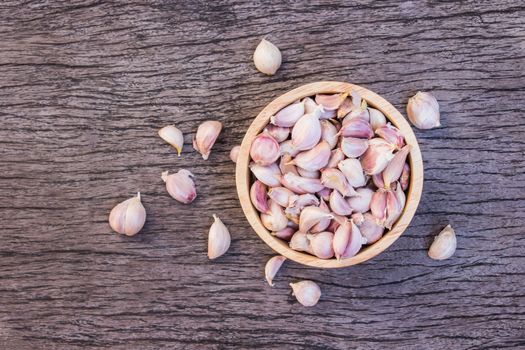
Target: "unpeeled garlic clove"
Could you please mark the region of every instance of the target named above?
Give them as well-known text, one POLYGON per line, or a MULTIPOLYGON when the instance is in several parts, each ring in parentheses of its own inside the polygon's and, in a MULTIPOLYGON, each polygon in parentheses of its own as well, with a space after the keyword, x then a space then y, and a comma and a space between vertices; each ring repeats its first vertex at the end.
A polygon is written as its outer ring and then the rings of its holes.
POLYGON ((302 209, 307 206, 319 206, 320 204, 319 200, 315 195, 308 193, 306 194, 300 195, 296 195, 290 198, 288 209, 295 209, 297 214, 299 214, 302 209))
POLYGON ((307 114, 312 113, 317 110, 321 108, 320 107, 312 98, 308 97, 307 97, 302 100, 302 101, 304 104, 304 113, 307 114))
POLYGON ((337 128, 331 121, 327 120, 322 120, 320 121, 321 125, 321 139, 326 142, 327 142, 330 147, 330 149, 334 149, 336 146, 338 142, 338 132, 337 128))
POLYGON ((370 121, 369 121, 371 126, 373 130, 375 130, 387 124, 386 118, 383 113, 376 109, 372 108, 368 108, 370 121))
POLYGON ((410 146, 406 144, 402 149, 395 153, 393 158, 390 161, 382 173, 383 177, 383 181, 386 188, 390 188, 390 184, 397 181, 401 176, 406 159, 410 151, 410 146))
POLYGON ((366 244, 370 244, 374 243, 379 240, 383 236, 384 228, 378 223, 376 218, 370 213, 366 213, 362 214, 360 213, 356 213, 352 215, 352 219, 359 229, 361 234, 366 240, 366 244))
POLYGON ((337 190, 333 190, 330 196, 330 207, 334 213, 344 216, 350 215, 352 212, 352 208, 349 204, 337 190))
POLYGON ((262 39, 256 49, 254 53, 253 60, 256 68, 262 73, 268 75, 274 75, 279 68, 281 64, 282 60, 282 56, 280 50, 276 46, 266 39, 262 39))
POLYGON ((318 302, 321 296, 321 291, 318 285, 312 281, 306 280, 300 282, 294 283, 290 283, 294 295, 300 304, 304 306, 309 307, 315 306, 318 302))
POLYGON ((454 253, 456 249, 457 245, 457 241, 455 233, 451 225, 447 225, 435 238, 429 249, 428 253, 429 257, 435 260, 442 260, 450 258, 454 253))
POLYGON ((292 130, 291 137, 292 142, 292 146, 296 149, 301 151, 310 149, 317 145, 321 137, 321 126, 319 118, 322 110, 317 110, 312 113, 306 114, 300 118, 295 124, 292 130))
POLYGON ((344 137, 349 137, 370 139, 375 135, 369 123, 365 119, 361 118, 352 118, 345 122, 344 120, 342 127, 338 133, 344 137))
POLYGON ((222 128, 222 123, 218 121, 213 121, 209 120, 211 121, 206 121, 200 124, 198 128, 195 136, 193 140, 193 145, 194 149, 198 151, 202 156, 204 160, 207 160, 210 154, 212 148, 216 141, 216 140, 220 133, 222 128))
POLYGON ((362 119, 366 121, 367 122, 369 122, 369 118, 370 119, 368 110, 364 109, 356 108, 346 115, 342 122, 343 126, 344 125, 353 119, 362 119))
POLYGON ((368 188, 363 187, 356 190, 356 195, 349 198, 348 203, 354 212, 364 213, 370 210, 371 201, 374 194, 374 191, 368 188))
POLYGON ((340 119, 344 118, 344 117, 354 109, 354 106, 351 99, 347 97, 341 104, 338 109, 337 112, 337 118, 340 119))
POLYGON ((292 227, 287 227, 283 229, 278 231, 272 231, 271 234, 272 235, 278 238, 282 239, 288 242, 296 231, 296 229, 292 227))
POLYGON ((355 138, 349 137, 345 137, 341 139, 341 144, 340 146, 342 151, 347 157, 351 158, 355 158, 359 157, 364 154, 367 150, 369 146, 369 140, 365 139, 355 138))
POLYGON ((280 127, 272 124, 268 124, 270 125, 267 125, 263 131, 263 132, 268 134, 274 138, 278 143, 285 141, 288 137, 290 133, 290 129, 286 127, 280 127))
POLYGON ((292 141, 291 140, 287 140, 285 141, 280 143, 280 153, 281 155, 285 155, 287 154, 291 156, 292 157, 296 156, 300 151, 292 145, 292 141))
POLYGON ((299 176, 297 169, 293 164, 293 160, 291 155, 287 153, 286 153, 281 156, 281 157, 279 165, 280 170, 282 174, 291 173, 292 173, 299 176))
POLYGON ((298 231, 293 234, 293 235, 290 240, 289 244, 290 248, 294 250, 299 251, 305 252, 313 254, 311 246, 309 241, 307 238, 307 234, 303 232, 298 231))
POLYGON ((327 165, 331 154, 331 147, 326 141, 322 141, 311 149, 300 153, 294 158, 293 163, 297 166, 305 170, 313 172, 319 170, 327 165))
POLYGON ((396 194, 393 190, 387 190, 386 193, 386 216, 384 224, 385 228, 391 229, 393 225, 401 215, 403 208, 396 194))
POLYGON ((399 129, 389 123, 376 129, 375 128, 375 133, 380 137, 391 144, 397 149, 401 149, 405 144, 404 138, 399 129))
POLYGON ((336 110, 328 110, 324 109, 320 115, 319 119, 322 120, 327 120, 332 119, 336 117, 336 110))
POLYGON ((361 158, 361 164, 363 169, 367 175, 374 175, 379 173, 383 171, 390 161, 394 156, 393 154, 394 148, 389 143, 384 140, 380 138, 376 138, 369 140, 369 144, 367 149, 361 158))
POLYGON ((275 187, 270 189, 268 192, 268 195, 270 198, 281 206, 285 208, 289 206, 291 201, 298 197, 295 193, 288 189, 284 187, 275 187))
POLYGON ((384 222, 386 218, 387 195, 386 191, 382 189, 378 189, 373 195, 370 204, 370 209, 373 216, 378 219, 380 223, 384 222))
POLYGON ((334 234, 331 232, 326 231, 313 234, 308 234, 307 238, 310 242, 311 249, 314 255, 321 259, 329 259, 334 256, 333 243, 334 234))
POLYGON ((158 131, 158 135, 165 141, 175 148, 179 157, 180 157, 182 150, 184 142, 183 135, 181 131, 173 125, 169 125, 162 128, 158 131))
POLYGON ((339 148, 335 148, 337 149, 332 150, 330 158, 327 165, 326 164, 326 168, 335 168, 338 166, 339 162, 345 159, 345 155, 341 149, 339 148))
POLYGON ((420 129, 431 129, 440 126, 440 116, 439 105, 435 97, 429 93, 418 91, 416 95, 409 99, 407 106, 407 114, 409 119, 413 125, 420 129))
POLYGON ((334 234, 340 225, 338 220, 332 219, 330 222, 329 226, 326 229, 326 231, 333 232, 334 234))
POLYGON ((337 190, 345 197, 355 195, 355 190, 351 187, 343 173, 337 169, 332 168, 328 168, 321 171, 321 184, 329 188, 337 190))
POLYGON ((240 146, 239 145, 235 145, 231 150, 229 155, 232 162, 236 163, 238 158, 238 155, 240 150, 240 146))
POLYGON ((334 94, 330 95, 324 94, 317 94, 315 97, 315 101, 318 105, 322 105, 324 109, 324 110, 328 110, 333 111, 337 110, 343 102, 348 96, 348 93, 340 93, 338 94, 334 94))
POLYGON ((250 150, 250 155, 255 163, 266 166, 272 164, 279 158, 280 154, 280 147, 277 141, 273 137, 268 134, 262 133, 257 136, 253 141, 250 150))
MULTIPOLYGON (((330 224, 332 219, 332 218, 327 217, 322 219, 310 229, 311 234, 312 233, 318 233, 326 230, 330 224)), ((319 208, 323 210, 328 214, 330 214, 330 209, 326 203, 323 199, 321 199, 319 204, 319 208)))
POLYGON ((385 188, 385 185, 383 179, 383 175, 382 173, 378 173, 371 176, 373 184, 378 188, 385 188))
POLYGON ((349 221, 351 222, 351 230, 350 239, 345 251, 341 256, 343 259, 352 257, 356 255, 360 250, 362 247, 362 245, 366 243, 366 239, 362 236, 360 231, 353 221, 349 221))
POLYGON ((298 176, 292 173, 286 173, 281 179, 283 186, 289 189, 298 194, 314 193, 320 191, 325 187, 319 179, 306 178, 298 176))
POLYGON ((366 181, 362 167, 359 159, 349 158, 342 161, 338 163, 338 168, 345 176, 351 186, 356 187, 361 187, 365 185, 366 181))
POLYGON ((215 259, 221 256, 229 249, 231 240, 229 231, 219 217, 213 214, 214 222, 211 226, 209 230, 208 243, 208 259, 215 259))
POLYGON ((320 171, 311 171, 303 169, 299 167, 297 167, 297 171, 299 175, 305 178, 319 179, 320 177, 320 171))
POLYGON ((304 232, 308 232, 312 227, 318 223, 323 219, 329 219, 333 218, 333 215, 327 212, 322 208, 313 206, 309 206, 304 208, 301 212, 299 222, 299 231, 304 232))
POLYGON ((351 222, 347 221, 340 225, 339 225, 335 232, 333 239, 333 248, 336 259, 340 260, 342 255, 344 254, 348 245, 350 241, 352 229, 351 222))
POLYGON ((305 102, 299 102, 290 105, 282 109, 270 118, 270 123, 279 127, 284 127, 286 128, 293 127, 296 123, 305 113, 305 102))
POLYGON ((166 188, 171 197, 182 203, 187 204, 192 202, 197 196, 196 189, 194 182, 192 179, 194 176, 191 172, 185 169, 180 169, 177 173, 169 175, 168 171, 163 172, 161 178, 166 184, 166 188))
POLYGON ((263 224, 269 231, 279 231, 287 227, 288 219, 285 214, 283 208, 273 200, 269 200, 269 205, 270 209, 267 214, 261 213, 260 217, 263 224))
POLYGON ((115 232, 129 236, 133 236, 141 230, 145 223, 146 217, 146 212, 144 207, 141 202, 141 196, 139 191, 136 197, 133 197, 118 204, 111 210, 109 217, 109 225, 115 232))
POLYGON ((250 198, 252 203, 257 210, 262 213, 269 213, 269 206, 267 196, 267 188, 265 184, 258 180, 256 180, 252 185, 250 189, 250 198))
POLYGON ((320 191, 317 192, 317 195, 326 202, 328 202, 330 197, 330 195, 332 191, 333 190, 325 187, 320 191))
POLYGON ((410 167, 408 163, 405 163, 401 174, 400 181, 400 185, 403 191, 406 191, 409 185, 410 173, 410 167))
POLYGON ((273 279, 279 270, 286 259, 285 257, 278 255, 280 256, 275 256, 269 259, 265 266, 265 277, 269 285, 273 287, 274 286, 273 279))
POLYGON ((394 191, 395 193, 400 206, 403 209, 405 207, 406 201, 406 196, 399 182, 398 182, 394 191))
POLYGON ((251 171, 257 179, 266 185, 270 187, 276 187, 280 186, 281 173, 279 167, 274 163, 268 166, 259 165, 252 162, 249 167, 251 171))

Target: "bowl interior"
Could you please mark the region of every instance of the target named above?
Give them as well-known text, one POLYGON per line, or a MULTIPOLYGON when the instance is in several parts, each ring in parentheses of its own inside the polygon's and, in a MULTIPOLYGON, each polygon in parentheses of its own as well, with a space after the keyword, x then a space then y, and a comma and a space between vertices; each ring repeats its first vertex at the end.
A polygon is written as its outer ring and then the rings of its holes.
POLYGON ((412 129, 404 117, 387 101, 373 92, 357 85, 340 82, 318 82, 301 86, 280 96, 271 102, 262 110, 249 127, 242 142, 236 166, 236 184, 240 202, 247 219, 260 238, 273 249, 280 254, 299 263, 314 267, 331 268, 343 267, 357 264, 372 258, 390 246, 404 231, 409 224, 414 215, 420 200, 423 183, 423 167, 420 149, 412 129), (405 142, 412 147, 408 158, 411 170, 410 178, 405 207, 400 217, 390 231, 386 232, 381 239, 369 246, 365 246, 358 254, 352 257, 338 261, 334 258, 326 260, 304 253, 292 250, 287 243, 271 235, 261 222, 258 212, 252 205, 249 195, 251 174, 249 168, 250 159, 249 152, 252 141, 264 128, 269 122, 271 116, 284 107, 299 99, 321 93, 331 93, 350 92, 355 90, 362 98, 366 100, 368 105, 381 111, 391 123, 399 129, 405 137, 405 142))

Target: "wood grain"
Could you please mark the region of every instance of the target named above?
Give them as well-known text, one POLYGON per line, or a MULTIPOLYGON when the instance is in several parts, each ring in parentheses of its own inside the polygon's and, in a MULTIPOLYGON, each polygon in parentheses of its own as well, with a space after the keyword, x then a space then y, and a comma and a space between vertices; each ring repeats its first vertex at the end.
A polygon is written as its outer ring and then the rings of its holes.
POLYGON ((94 1, 4 1, 0 3, 0 199, 0 266, 0 349, 64 349, 87 348, 136 349, 180 348, 337 349, 513 349, 525 347, 525 237, 525 151, 523 114, 525 97, 525 6, 519 1, 417 1, 302 2, 94 1), (255 116, 274 98, 305 83, 327 80, 348 81, 375 91, 403 112, 408 98, 420 90, 432 91, 441 103, 443 128, 416 132, 424 159, 425 181, 421 204, 408 230, 386 251, 368 262, 345 269, 321 270, 286 262, 271 289, 263 279, 264 262, 273 254, 248 225, 238 202, 229 150, 240 141, 255 116), (149 217, 142 233, 130 238, 111 233, 106 220, 111 207, 140 190, 149 217), (159 174, 188 167, 196 176, 199 197, 188 207, 169 198, 159 174), (251 53, 265 34, 283 51, 283 66, 273 78, 261 75, 251 64, 251 53), (207 162, 191 149, 191 138, 200 120, 220 119, 225 127, 207 162), (206 235, 214 212, 229 226, 233 240, 228 254, 210 263, 206 257, 206 235), (450 222, 456 231, 459 246, 454 258, 436 263, 425 255, 433 235, 450 222), (309 278, 319 283, 324 294, 316 308, 301 308, 291 295, 288 282, 309 278), (155 134, 160 127, 175 122, 185 133, 185 145, 181 158, 155 134))

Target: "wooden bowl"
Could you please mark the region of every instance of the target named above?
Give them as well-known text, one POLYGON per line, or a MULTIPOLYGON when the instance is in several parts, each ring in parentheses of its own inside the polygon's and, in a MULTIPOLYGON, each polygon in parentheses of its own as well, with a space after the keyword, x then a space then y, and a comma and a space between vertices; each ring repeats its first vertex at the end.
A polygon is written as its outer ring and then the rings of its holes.
POLYGON ((246 133, 239 152, 236 168, 236 183, 238 194, 242 208, 250 224, 262 240, 275 251, 289 259, 305 265, 324 268, 336 268, 354 265, 371 259, 389 247, 405 230, 416 212, 421 196, 423 184, 423 164, 419 146, 411 127, 399 111, 383 98, 371 91, 359 86, 347 83, 330 81, 307 84, 281 95, 266 106, 253 121, 246 133), (384 234, 382 238, 370 246, 365 246, 356 256, 338 261, 334 258, 326 260, 304 253, 292 250, 287 243, 271 235, 261 222, 258 211, 253 207, 250 199, 251 173, 249 169, 250 158, 249 151, 253 140, 264 128, 269 122, 271 116, 284 107, 300 99, 321 93, 325 94, 345 92, 357 91, 362 98, 366 100, 368 105, 381 111, 393 125, 400 129, 405 138, 405 143, 411 146, 409 161, 411 169, 410 182, 406 199, 406 204, 402 214, 391 230, 384 234))

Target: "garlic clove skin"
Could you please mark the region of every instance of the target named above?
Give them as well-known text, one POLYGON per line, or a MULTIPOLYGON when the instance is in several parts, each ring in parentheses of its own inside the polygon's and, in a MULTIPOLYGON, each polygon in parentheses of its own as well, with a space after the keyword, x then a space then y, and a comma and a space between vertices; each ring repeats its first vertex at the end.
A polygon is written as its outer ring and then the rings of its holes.
POLYGON ((257 164, 265 166, 269 165, 273 163, 279 158, 280 154, 280 145, 273 137, 268 134, 262 133, 257 136, 253 141, 250 150, 250 155, 253 161, 257 164))
POLYGON ((289 241, 293 235, 296 231, 296 229, 291 227, 287 227, 283 229, 278 231, 273 231, 272 230, 271 235, 286 241, 289 241))
POLYGON ((332 168, 328 168, 321 171, 321 184, 329 188, 337 190, 345 197, 352 196, 356 194, 355 190, 351 187, 343 173, 340 170, 332 168))
POLYGON ((307 234, 303 232, 298 231, 293 234, 293 235, 290 240, 289 245, 290 248, 297 251, 308 252, 306 253, 314 254, 310 245, 310 241, 307 238, 307 234))
POLYGON ((284 187, 275 187, 270 189, 268 192, 268 196, 274 201, 281 206, 285 208, 289 206, 291 201, 293 200, 295 201, 298 196, 295 193, 288 189, 284 187))
POLYGON ((410 175, 410 167, 408 163, 405 163, 405 164, 402 171, 400 179, 400 185, 402 190, 405 191, 406 191, 409 185, 410 175))
MULTIPOLYGON (((286 173, 281 179, 283 186, 298 194, 302 194, 313 193, 320 191, 325 187, 319 179, 306 178, 298 176, 292 173, 286 173)), ((271 187, 276 187, 275 185, 271 187)))
POLYGON ((349 204, 337 190, 333 190, 330 196, 330 201, 329 199, 330 207, 334 213, 338 215, 345 216, 350 215, 352 212, 352 208, 349 204))
POLYGON ((349 137, 370 139, 375 135, 369 123, 365 119, 361 118, 352 118, 347 121, 345 120, 339 133, 341 135, 344 137, 349 137))
POLYGON ((352 219, 359 229, 361 234, 366 240, 366 244, 370 245, 378 241, 382 236, 385 229, 378 223, 376 218, 370 213, 366 213, 362 214, 360 213, 356 213, 352 215, 352 219))
POLYGON ((326 142, 327 142, 330 147, 330 149, 334 149, 336 146, 338 142, 338 130, 336 126, 331 122, 328 120, 322 120, 320 121, 321 125, 321 139, 326 142))
POLYGON ((215 259, 221 256, 228 250, 230 246, 231 240, 230 234, 227 228, 224 224, 219 217, 213 214, 214 222, 211 226, 209 230, 208 243, 208 257, 210 260, 215 259))
POLYGON ((268 134, 274 138, 279 143, 284 141, 287 140, 290 133, 290 129, 286 127, 280 127, 272 124, 268 124, 270 125, 267 125, 263 131, 263 132, 268 134))
POLYGON ((294 283, 290 283, 294 295, 300 304, 304 306, 309 307, 315 306, 318 302, 321 296, 321 291, 318 285, 312 281, 306 280, 300 282, 294 283))
POLYGON ((343 258, 343 259, 352 257, 356 255, 360 250, 361 249, 363 244, 366 243, 366 239, 363 238, 360 231, 353 221, 349 221, 351 222, 351 230, 350 239, 348 245, 345 250, 345 251, 341 257, 343 258))
POLYGON ((312 234, 308 234, 307 238, 310 242, 311 247, 314 255, 321 259, 329 259, 334 256, 333 243, 334 234, 331 232, 325 231, 320 233, 312 234))
POLYGON ((416 95, 409 99, 407 106, 407 114, 409 119, 413 125, 420 129, 430 129, 441 126, 440 121, 440 116, 439 105, 435 97, 430 93, 418 91, 416 95))
POLYGON ((253 163, 249 165, 251 171, 257 179, 266 185, 270 187, 276 187, 280 186, 281 173, 279 167, 274 163, 268 166, 264 166, 253 163))
POLYGON ((285 257, 278 255, 280 256, 275 256, 269 259, 265 266, 265 277, 269 285, 272 287, 274 286, 273 280, 275 276, 279 270, 286 259, 285 257))
POLYGON ((304 208, 300 213, 299 226, 299 232, 308 232, 312 227, 318 223, 323 219, 332 219, 333 215, 326 211, 322 208, 313 206, 309 206, 304 208))
POLYGON ((408 155, 410 151, 410 146, 406 145, 399 151, 395 153, 393 158, 390 161, 382 173, 383 177, 383 180, 385 188, 390 188, 390 184, 397 181, 400 177, 403 171, 404 166, 408 155))
POLYGON ((305 114, 305 105, 304 101, 299 103, 295 103, 283 108, 273 116, 270 119, 270 123, 279 127, 289 128, 294 126, 299 119, 305 114))
POLYGON ((280 153, 281 155, 285 155, 287 154, 291 156, 291 157, 295 157, 300 151, 292 145, 292 141, 291 140, 287 140, 285 141, 280 143, 280 153))
POLYGON ((383 171, 390 161, 394 156, 393 154, 394 148, 389 143, 384 140, 380 138, 375 138, 368 141, 369 142, 368 148, 361 158, 361 164, 363 169, 367 175, 374 175, 379 173, 383 171))
POLYGON ((273 200, 269 200, 270 209, 269 214, 261 213, 260 217, 263 224, 269 231, 279 231, 287 227, 288 223, 288 219, 285 214, 283 208, 273 200))
POLYGON ((286 153, 282 155, 279 163, 279 167, 282 174, 291 173, 300 176, 297 169, 293 164, 293 160, 291 155, 287 153, 286 153))
POLYGON ((229 156, 232 161, 232 162, 236 163, 238 158, 238 155, 240 150, 240 146, 238 144, 231 149, 229 156))
POLYGON ((211 150, 217 139, 221 131, 222 127, 222 123, 218 121, 213 121, 209 120, 211 121, 206 121, 200 124, 198 128, 195 136, 193 140, 193 145, 194 149, 198 151, 202 156, 204 160, 207 160, 211 152, 211 150))
POLYGON ((349 137, 342 138, 340 146, 342 151, 347 157, 351 158, 355 158, 359 157, 364 154, 367 150, 369 146, 369 140, 349 137))
POLYGON ((338 163, 338 168, 345 176, 349 184, 354 187, 361 187, 366 185, 366 181, 362 167, 360 161, 357 159, 349 158, 342 161, 338 163))
POLYGON ((183 135, 181 131, 173 125, 169 125, 162 128, 158 131, 158 135, 165 141, 176 149, 178 156, 180 157, 182 150, 184 142, 183 135))
POLYGON ((297 166, 305 170, 312 172, 317 171, 326 166, 328 162, 331 155, 331 147, 326 141, 322 141, 311 149, 300 153, 294 158, 293 163, 297 166))
POLYGON ((349 205, 352 209, 352 211, 360 213, 364 213, 370 210, 371 201, 375 191, 365 187, 356 189, 356 195, 351 197, 347 200, 349 205))
POLYGON ((371 126, 373 130, 377 130, 379 128, 387 124, 386 118, 383 113, 376 109, 372 108, 368 108, 370 121, 369 121, 371 126))
POLYGON ((132 236, 136 234, 143 228, 146 218, 146 212, 144 207, 141 202, 141 196, 139 191, 136 197, 133 197, 118 204, 111 210, 109 217, 109 225, 115 232, 129 236, 132 236))
POLYGON ((282 56, 280 51, 273 43, 263 38, 255 50, 253 57, 254 64, 258 71, 264 74, 269 75, 274 75, 277 71, 281 65, 282 61, 282 56))
MULTIPOLYGON (((328 227, 329 227, 332 220, 332 218, 326 218, 322 219, 310 229, 311 234, 312 233, 317 233, 321 232, 326 231, 328 227)), ((319 204, 319 208, 323 210, 328 214, 331 214, 330 209, 326 203, 323 199, 321 199, 319 204)))
POLYGON ((265 184, 258 180, 256 180, 252 185, 250 189, 250 197, 251 201, 255 208, 257 210, 262 213, 269 213, 269 207, 267 195, 267 188, 265 184))
POLYGON ((455 233, 451 225, 447 225, 435 238, 429 249, 428 254, 429 257, 435 260, 442 260, 450 258, 455 252, 457 245, 457 241, 455 233))
POLYGON ((370 209, 372 214, 380 223, 384 222, 386 218, 387 204, 387 195, 386 191, 382 189, 378 189, 373 195, 370 204, 370 209))
POLYGON ((306 114, 300 118, 295 124, 292 130, 291 137, 292 143, 292 147, 300 151, 308 150, 312 148, 317 145, 321 137, 321 126, 319 118, 321 112, 320 108, 312 113, 306 114))
POLYGON ((166 184, 166 188, 171 197, 180 202, 184 204, 188 204, 192 202, 197 197, 196 188, 193 179, 194 175, 189 171, 185 169, 180 169, 177 173, 169 175, 168 171, 163 172, 161 178, 166 184))
POLYGON ((335 168, 338 166, 339 162, 345 159, 345 155, 341 149, 339 148, 335 148, 337 149, 332 150, 330 158, 325 168, 335 168))
POLYGON ((303 169, 299 167, 296 167, 297 171, 300 176, 305 178, 318 179, 320 178, 320 171, 311 171, 303 169))
POLYGON ((329 95, 325 94, 317 94, 315 97, 315 101, 318 105, 322 105, 324 110, 330 111, 334 111, 337 110, 348 96, 348 93, 340 93, 338 94, 333 94, 329 95))
POLYGON ((333 248, 336 259, 340 260, 342 255, 344 254, 348 245, 350 241, 352 229, 351 222, 347 221, 342 224, 336 229, 333 240, 333 248))
POLYGON ((396 150, 400 149, 404 146, 405 142, 404 138, 399 129, 395 127, 389 123, 374 130, 377 135, 394 146, 396 150))

